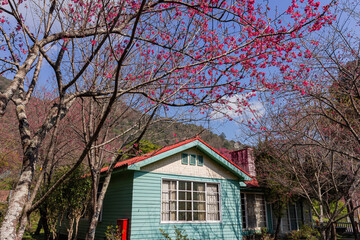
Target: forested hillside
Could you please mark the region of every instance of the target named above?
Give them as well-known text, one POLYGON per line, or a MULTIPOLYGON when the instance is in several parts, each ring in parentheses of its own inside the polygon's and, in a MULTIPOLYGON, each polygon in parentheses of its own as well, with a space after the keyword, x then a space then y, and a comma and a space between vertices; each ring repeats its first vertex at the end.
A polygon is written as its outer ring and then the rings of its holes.
MULTIPOLYGON (((161 147, 180 141, 197 136, 199 136, 211 146, 217 149, 225 149, 232 150, 234 147, 234 141, 227 141, 224 134, 218 135, 203 127, 195 124, 184 123, 170 119, 163 119, 158 117, 150 127, 142 139, 161 147)), ((2 131, 2 135, 0 139, 2 143, 0 147, 0 166, 3 171, 11 170, 12 173, 20 165, 21 161, 20 157, 21 145, 18 139, 19 135, 17 125, 11 124, 16 120, 15 112, 11 111, 1 119, 0 124, 2 131)), ((115 136, 121 133, 123 129, 126 129, 132 127, 140 117, 142 113, 132 108, 131 108, 121 120, 114 125, 113 130, 113 135, 115 136)), ((46 116, 42 114, 43 108, 50 107, 48 100, 43 100, 33 97, 30 104, 33 106, 28 113, 31 119, 34 111, 38 115, 46 116)), ((10 84, 10 80, 0 76, 0 92, 5 90, 5 87, 10 84)), ((77 123, 73 122, 69 122, 69 124, 73 125, 75 131, 77 123)), ((129 108, 125 105, 120 108, 129 108)))

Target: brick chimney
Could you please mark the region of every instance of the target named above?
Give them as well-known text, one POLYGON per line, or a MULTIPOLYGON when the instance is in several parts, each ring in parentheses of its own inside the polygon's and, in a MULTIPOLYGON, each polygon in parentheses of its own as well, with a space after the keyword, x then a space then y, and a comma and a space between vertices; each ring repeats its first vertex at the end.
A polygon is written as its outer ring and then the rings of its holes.
POLYGON ((247 172, 252 176, 256 176, 255 162, 253 149, 249 147, 246 147, 246 148, 239 150, 231 152, 231 159, 233 163, 234 163, 247 172))

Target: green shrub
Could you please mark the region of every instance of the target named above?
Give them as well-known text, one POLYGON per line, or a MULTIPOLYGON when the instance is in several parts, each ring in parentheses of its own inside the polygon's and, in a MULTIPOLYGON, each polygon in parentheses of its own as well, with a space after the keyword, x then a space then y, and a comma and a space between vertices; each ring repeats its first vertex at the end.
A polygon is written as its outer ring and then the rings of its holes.
POLYGON ((107 231, 106 229, 105 235, 107 240, 121 240, 122 235, 122 231, 121 233, 120 230, 118 226, 115 227, 112 225, 108 226, 107 227, 107 231))
MULTIPOLYGON (((176 236, 175 240, 194 240, 196 239, 189 238, 187 234, 185 234, 185 230, 182 230, 178 228, 175 226, 174 225, 175 236, 176 236)), ((165 240, 172 240, 172 238, 171 238, 169 233, 168 233, 164 230, 160 228, 161 229, 159 229, 165 240)))
POLYGON ((316 240, 320 239, 320 233, 315 229, 308 225, 303 225, 299 230, 291 232, 288 237, 288 239, 297 240, 303 239, 310 240, 316 240))
POLYGON ((244 236, 244 240, 271 240, 272 238, 270 233, 268 233, 268 229, 266 228, 261 228, 261 231, 260 232, 256 232, 247 236, 244 236))

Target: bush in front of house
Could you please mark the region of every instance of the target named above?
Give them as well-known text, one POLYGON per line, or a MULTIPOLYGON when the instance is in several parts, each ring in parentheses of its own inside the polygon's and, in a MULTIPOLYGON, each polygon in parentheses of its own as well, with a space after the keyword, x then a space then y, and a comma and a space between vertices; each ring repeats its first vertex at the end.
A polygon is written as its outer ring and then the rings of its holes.
MULTIPOLYGON (((196 239, 189 238, 187 234, 186 235, 185 230, 180 229, 175 226, 174 227, 175 235, 175 239, 173 240, 194 240, 196 239)), ((164 240, 172 240, 172 238, 171 238, 169 233, 168 233, 164 230, 160 228, 160 230, 159 228, 161 234, 164 238, 164 240)))
POLYGON ((301 239, 308 240, 316 240, 320 239, 320 234, 317 230, 312 227, 308 225, 303 225, 299 230, 291 232, 287 237, 287 239, 296 240, 303 240, 301 239))
POLYGON ((118 226, 115 227, 112 225, 108 226, 107 225, 107 229, 105 233, 106 240, 121 240, 122 238, 122 232, 120 232, 120 230, 118 226))

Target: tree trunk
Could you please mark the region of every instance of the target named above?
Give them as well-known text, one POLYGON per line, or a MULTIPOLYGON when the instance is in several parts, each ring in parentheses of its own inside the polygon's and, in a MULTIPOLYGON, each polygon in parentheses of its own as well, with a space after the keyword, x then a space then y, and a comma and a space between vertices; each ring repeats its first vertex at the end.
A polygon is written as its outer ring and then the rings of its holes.
POLYGON ((281 216, 278 216, 277 219, 276 229, 274 235, 274 240, 278 240, 279 236, 281 221, 281 216))
POLYGON ((352 201, 350 200, 347 206, 347 209, 349 213, 349 217, 352 225, 353 230, 354 240, 359 240, 358 235, 359 232, 357 227, 357 223, 355 221, 354 211, 352 201))
POLYGON ((72 240, 73 233, 74 227, 75 218, 70 218, 69 221, 69 228, 67 229, 68 233, 68 240, 72 240))
POLYGON ((40 232, 42 228, 42 218, 41 216, 38 222, 37 227, 35 231, 34 235, 40 235, 40 232))
POLYGON ((21 215, 22 215, 23 209, 28 198, 30 189, 30 185, 33 177, 34 169, 33 167, 34 159, 29 159, 29 164, 25 167, 20 176, 20 178, 14 191, 12 195, 11 200, 9 203, 7 211, 1 227, 0 234, 0 240, 12 240, 16 238, 16 232, 21 215))
POLYGON ((80 215, 76 217, 75 222, 75 226, 74 239, 76 240, 77 239, 78 231, 79 222, 81 217, 81 215, 80 215))
POLYGON ((321 227, 324 223, 323 222, 323 214, 324 214, 323 210, 323 206, 321 202, 319 204, 319 222, 321 227))
MULTIPOLYGON (((95 235, 96 229, 99 219, 103 204, 103 202, 107 188, 111 178, 111 171, 110 174, 107 174, 104 181, 100 194, 97 198, 97 200, 95 204, 95 210, 92 215, 89 227, 86 238, 86 240, 93 240, 95 239, 95 235)), ((96 195, 98 194, 96 193, 95 193, 96 195)))
POLYGON ((329 239, 333 240, 337 240, 336 226, 335 223, 331 223, 330 230, 331 228, 331 236, 330 234, 331 238, 329 239))
POLYGON ((98 198, 97 199, 95 211, 92 216, 91 219, 87 234, 85 239, 88 240, 94 240, 95 236, 96 226, 97 226, 101 210, 103 205, 103 201, 109 184, 111 179, 112 170, 113 170, 116 164, 120 159, 123 156, 120 154, 118 155, 114 155, 112 159, 104 180, 101 191, 98 198))

